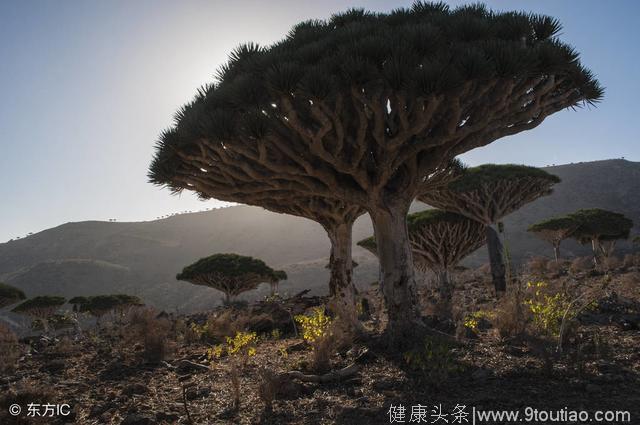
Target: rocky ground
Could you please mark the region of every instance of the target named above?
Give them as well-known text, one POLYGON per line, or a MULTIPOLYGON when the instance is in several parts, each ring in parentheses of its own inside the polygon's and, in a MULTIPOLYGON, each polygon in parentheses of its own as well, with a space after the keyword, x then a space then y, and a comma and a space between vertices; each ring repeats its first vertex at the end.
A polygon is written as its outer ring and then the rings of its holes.
MULTIPOLYGON (((530 332, 517 336, 503 336, 499 325, 481 317, 473 329, 460 325, 475 310, 492 311, 495 307, 488 282, 480 272, 460 273, 454 306, 459 325, 427 318, 434 331, 431 345, 418 344, 418 361, 407 352, 391 356, 379 331, 384 325, 377 308, 381 304, 375 286, 366 294, 373 314, 365 320, 366 334, 330 357, 332 371, 349 368, 349 375, 326 383, 293 378, 278 382, 271 411, 267 410, 259 389, 266 371, 276 375, 299 369, 309 374, 310 349, 290 326, 292 316, 324 300, 304 297, 254 306, 246 327, 263 332, 255 352, 239 372, 240 406, 232 409, 233 391, 231 370, 237 359, 229 355, 210 361, 207 352, 214 340, 193 333, 190 323, 203 324, 206 317, 167 318, 169 339, 160 347, 162 360, 154 363, 145 362, 145 334, 123 331, 116 326, 65 337, 32 340, 14 371, 3 374, 0 383, 0 423, 157 424, 389 424, 394 413, 398 423, 466 423, 464 413, 471 424, 471 410, 520 410, 523 416, 527 407, 545 410, 629 411, 632 423, 640 423, 640 281, 637 267, 614 272, 610 278, 595 272, 573 275, 559 270, 551 276, 519 276, 523 282, 544 279, 572 294, 594 293, 598 302, 581 313, 567 334, 563 353, 555 353, 556 337, 530 332), (27 403, 40 403, 39 414, 44 414, 44 403, 71 405, 69 416, 27 418, 27 403), (9 406, 16 403, 23 409, 19 416, 8 415, 9 406)), ((422 289, 422 300, 429 301, 431 292, 422 289)), ((490 424, 510 423, 497 420, 490 424)), ((626 423, 614 420, 602 423, 626 423)))

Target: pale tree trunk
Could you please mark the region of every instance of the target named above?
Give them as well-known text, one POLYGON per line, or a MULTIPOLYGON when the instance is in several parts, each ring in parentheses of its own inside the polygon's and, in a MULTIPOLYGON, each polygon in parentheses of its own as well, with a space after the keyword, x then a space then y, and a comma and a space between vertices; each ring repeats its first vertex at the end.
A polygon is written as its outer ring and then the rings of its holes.
POLYGON ((505 276, 506 270, 503 257, 503 247, 496 229, 491 225, 487 225, 486 228, 487 244, 488 250, 493 284, 497 295, 503 294, 506 290, 506 280, 505 276))
POLYGON ((598 246, 599 244, 597 240, 596 239, 592 239, 592 249, 594 266, 597 267, 598 267, 598 246))
POLYGON ((559 262, 560 254, 560 243, 558 240, 557 242, 553 242, 553 246, 555 261, 557 263, 559 262))
POLYGON ((451 281, 449 271, 445 269, 446 270, 435 270, 435 272, 438 294, 438 315, 444 318, 450 318, 453 316, 452 311, 453 285, 451 281))
POLYGON ((329 287, 330 295, 332 299, 331 303, 337 314, 343 318, 350 326, 361 328, 358 324, 356 306, 356 291, 352 277, 353 270, 352 253, 352 233, 353 221, 332 225, 324 226, 331 242, 330 263, 330 276, 329 287))
POLYGON ((416 287, 414 269, 406 219, 410 202, 406 202, 399 205, 392 205, 389 209, 379 208, 369 212, 373 223, 380 267, 380 274, 382 278, 380 283, 388 314, 388 321, 387 332, 392 343, 403 343, 410 342, 415 335, 416 324, 420 323, 420 319, 416 301, 416 287))

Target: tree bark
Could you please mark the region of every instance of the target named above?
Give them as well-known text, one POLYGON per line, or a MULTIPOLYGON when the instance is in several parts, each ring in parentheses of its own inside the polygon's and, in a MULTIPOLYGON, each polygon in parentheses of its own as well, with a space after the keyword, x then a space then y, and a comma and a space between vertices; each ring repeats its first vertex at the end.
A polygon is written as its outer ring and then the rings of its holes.
POLYGON ((503 256, 503 248, 498 233, 492 225, 487 225, 486 228, 488 250, 493 284, 497 295, 503 294, 506 290, 505 266, 503 256))
POLYGON ((380 265, 381 287, 387 309, 388 319, 387 333, 392 344, 408 342, 415 336, 416 324, 420 322, 416 299, 416 287, 412 255, 406 219, 410 202, 406 202, 399 205, 392 205, 388 208, 378 208, 369 212, 373 223, 380 265))
POLYGON ((598 248, 599 244, 597 240, 596 239, 592 239, 592 249, 594 266, 597 267, 598 267, 598 248))
POLYGON ((448 270, 437 270, 435 271, 438 294, 438 302, 439 300, 438 311, 439 315, 447 319, 452 317, 452 307, 453 287, 448 270))
POLYGON ((329 289, 336 312, 351 324, 357 323, 356 300, 356 292, 352 277, 353 268, 352 255, 352 233, 353 221, 329 226, 325 226, 331 243, 330 262, 330 274, 329 289))
POLYGON ((560 242, 554 242, 553 244, 553 248, 554 252, 555 262, 557 263, 559 262, 560 252, 560 242))

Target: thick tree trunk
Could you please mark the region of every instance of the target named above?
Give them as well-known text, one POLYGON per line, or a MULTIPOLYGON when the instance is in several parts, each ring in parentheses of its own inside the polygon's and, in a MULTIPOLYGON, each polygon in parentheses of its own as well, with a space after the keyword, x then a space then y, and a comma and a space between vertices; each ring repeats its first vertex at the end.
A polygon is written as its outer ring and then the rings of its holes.
POLYGON ((329 226, 325 226, 331 242, 330 265, 330 275, 329 288, 332 302, 337 314, 342 316, 348 323, 353 324, 357 322, 356 301, 356 291, 352 279, 353 264, 352 261, 352 230, 353 222, 348 222, 337 225, 329 226))
POLYGON ((438 315, 448 319, 452 317, 452 307, 453 289, 453 285, 450 279, 450 275, 448 270, 436 270, 435 272, 438 294, 438 315))
POLYGON ((497 295, 503 294, 506 290, 505 266, 503 256, 503 248, 498 234, 494 227, 490 225, 486 225, 487 244, 488 250, 493 284, 497 295))
POLYGON ((403 343, 410 342, 415 335, 416 325, 419 321, 419 314, 416 302, 416 287, 414 269, 406 219, 410 202, 387 209, 376 209, 369 212, 373 223, 380 265, 380 274, 382 278, 380 283, 388 314, 388 322, 387 331, 391 343, 403 343))

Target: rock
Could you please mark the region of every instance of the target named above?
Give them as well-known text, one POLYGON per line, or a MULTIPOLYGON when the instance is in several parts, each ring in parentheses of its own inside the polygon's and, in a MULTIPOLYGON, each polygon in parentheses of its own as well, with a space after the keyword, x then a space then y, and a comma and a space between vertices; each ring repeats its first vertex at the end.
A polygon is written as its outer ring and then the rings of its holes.
POLYGON ((148 390, 147 386, 140 383, 132 383, 127 386, 123 389, 122 394, 127 396, 136 395, 147 394, 148 390))
POLYGON ((121 425, 152 425, 157 423, 154 417, 148 415, 135 413, 127 415, 121 423, 121 425))
POLYGON ((383 379, 376 381, 373 385, 373 389, 379 392, 396 389, 403 385, 400 381, 393 379, 383 379))

